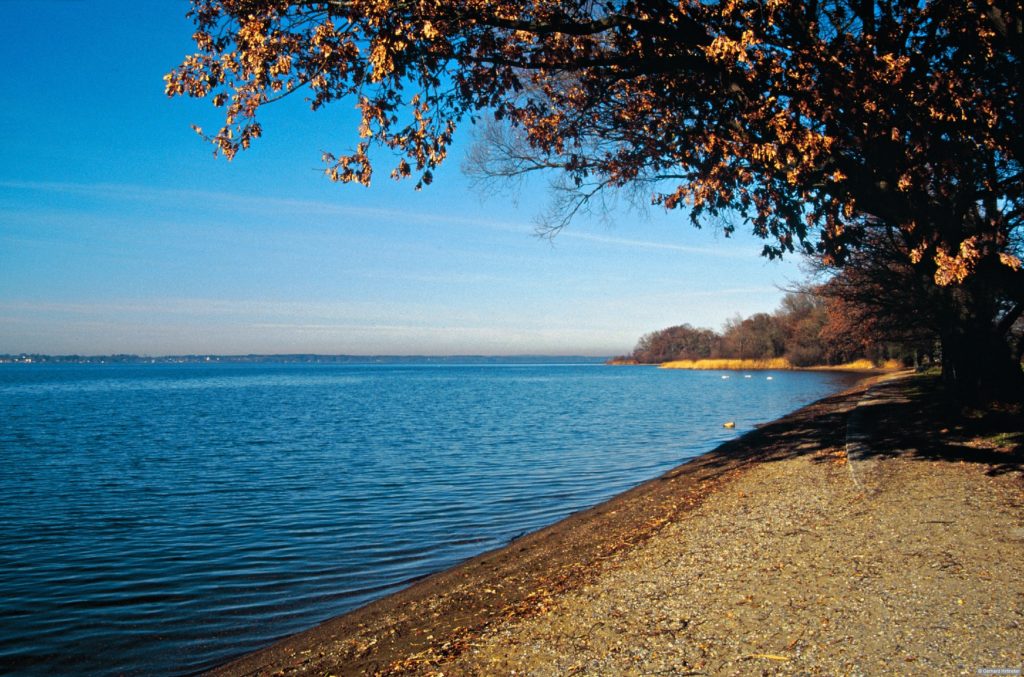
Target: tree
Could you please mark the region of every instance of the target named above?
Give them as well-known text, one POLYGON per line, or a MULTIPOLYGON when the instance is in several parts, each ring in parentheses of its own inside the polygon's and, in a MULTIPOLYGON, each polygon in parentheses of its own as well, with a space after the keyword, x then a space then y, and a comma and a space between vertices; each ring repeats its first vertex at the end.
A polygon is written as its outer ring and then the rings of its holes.
POLYGON ((659 363, 675 360, 697 360, 711 357, 716 351, 720 338, 715 331, 704 328, 694 328, 689 323, 652 332, 641 337, 631 356, 635 361, 646 364, 659 363))
POLYGON ((417 187, 429 183, 459 124, 489 115, 507 124, 505 149, 483 166, 500 175, 555 170, 564 178, 552 230, 607 189, 635 188, 668 209, 686 207, 694 225, 726 221, 726 233, 741 224, 766 239, 765 254, 771 258, 800 249, 841 266, 854 246, 872 232, 893 234, 919 277, 928 277, 941 287, 962 289, 962 314, 942 335, 952 380, 971 386, 1021 375, 1004 350, 992 351, 1005 319, 1024 310, 1022 247, 1024 124, 1024 4, 1019 0, 745 0, 658 2, 651 0, 320 0, 192 0, 198 51, 167 76, 167 93, 207 97, 226 110, 225 125, 208 138, 229 158, 262 133, 256 116, 261 105, 305 88, 314 109, 350 97, 362 113, 357 143, 350 153, 324 156, 331 180, 369 183, 373 171, 369 148, 375 144, 396 152, 392 177, 417 176, 417 187), (1004 317, 996 309, 1007 301, 1013 305, 1004 317))
POLYGON ((785 355, 794 366, 812 366, 844 361, 842 356, 836 355, 822 339, 822 331, 827 323, 828 317, 825 303, 814 288, 787 293, 782 300, 781 305, 775 314, 778 323, 782 328, 785 338, 785 355))
POLYGON ((783 329, 775 317, 766 313, 758 313, 744 319, 738 316, 726 322, 722 340, 722 355, 729 358, 744 359, 771 359, 783 356, 785 351, 785 338, 783 329))
POLYGON ((896 343, 918 354, 930 354, 936 342, 940 342, 944 375, 951 383, 965 385, 976 391, 985 383, 999 385, 1007 392, 1019 387, 1018 373, 1011 369, 993 373, 982 379, 989 365, 1020 364, 1020 339, 1015 330, 1023 308, 1001 290, 988 285, 986 276, 975 275, 961 284, 943 285, 930 276, 921 274, 920 268, 908 257, 903 239, 892 233, 873 232, 853 246, 841 268, 821 262, 821 271, 832 276, 816 292, 826 299, 829 321, 822 333, 830 340, 856 350, 885 342, 896 343))
MULTIPOLYGON (((855 324, 873 309, 850 305, 851 313, 833 314, 831 304, 836 298, 822 286, 809 286, 804 289, 786 294, 777 310, 772 314, 758 313, 746 318, 738 315, 726 322, 723 333, 686 324, 665 328, 642 336, 631 354, 617 359, 645 364, 656 364, 674 360, 697 360, 711 358, 767 360, 784 356, 793 366, 802 367, 832 364, 860 359, 876 351, 882 340, 903 345, 892 336, 883 337, 869 331, 873 324, 863 327, 855 324)), ((846 310, 848 306, 835 306, 840 310, 846 310)))

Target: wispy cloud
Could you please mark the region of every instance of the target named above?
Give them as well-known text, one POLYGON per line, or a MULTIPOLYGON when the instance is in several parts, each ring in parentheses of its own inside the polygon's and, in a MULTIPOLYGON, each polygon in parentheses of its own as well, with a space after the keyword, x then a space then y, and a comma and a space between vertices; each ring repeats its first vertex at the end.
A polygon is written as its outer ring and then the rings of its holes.
POLYGON ((443 224, 465 226, 484 226, 490 228, 524 233, 530 231, 530 227, 510 222, 461 216, 450 212, 442 213, 372 207, 361 207, 322 201, 293 199, 261 195, 198 190, 158 188, 129 184, 52 182, 44 182, 0 180, 0 188, 105 198, 113 200, 189 205, 206 204, 236 211, 246 211, 277 215, 329 216, 373 218, 405 223, 443 224))
POLYGON ((649 241, 607 236, 569 230, 559 233, 558 237, 562 237, 618 246, 652 250, 672 251, 711 257, 750 260, 751 254, 750 250, 728 250, 723 247, 716 248, 691 246, 672 243, 649 241))
POLYGON ((159 322, 172 322, 184 325, 247 327, 259 329, 302 329, 308 331, 336 331, 372 328, 418 332, 431 331, 433 326, 476 328, 501 326, 507 332, 509 325, 540 327, 539 320, 503 317, 500 311, 485 314, 457 306, 448 307, 444 302, 427 305, 420 303, 379 303, 371 301, 301 301, 246 299, 240 300, 194 298, 151 299, 96 302, 0 302, 0 313, 22 318, 46 318, 74 322, 98 320, 119 322, 126 325, 159 322), (400 323, 393 322, 395 318, 402 318, 400 323))
POLYGON ((353 302, 349 301, 329 302, 192 298, 159 298, 150 300, 129 300, 98 302, 14 302, 0 303, 0 310, 10 312, 36 312, 91 316, 106 315, 162 315, 212 317, 271 317, 340 319, 374 310, 378 305, 371 302, 353 302))
MULTIPOLYGON (((236 212, 254 212, 264 217, 327 216, 344 217, 348 219, 374 219, 406 224, 421 224, 472 227, 529 235, 534 232, 533 226, 522 222, 485 218, 461 216, 456 212, 428 212, 420 210, 352 206, 328 201, 304 200, 271 196, 188 189, 160 188, 128 184, 19 181, 0 180, 0 188, 96 197, 114 200, 181 205, 205 204, 236 212)), ((704 247, 604 235, 583 231, 570 227, 559 233, 555 240, 564 239, 611 245, 618 247, 676 252, 716 258, 749 260, 757 252, 748 248, 704 247)))
POLYGON ((779 291, 777 287, 773 286, 764 286, 760 287, 728 288, 711 290, 691 291, 684 291, 663 294, 665 298, 712 298, 751 294, 777 293, 779 291))

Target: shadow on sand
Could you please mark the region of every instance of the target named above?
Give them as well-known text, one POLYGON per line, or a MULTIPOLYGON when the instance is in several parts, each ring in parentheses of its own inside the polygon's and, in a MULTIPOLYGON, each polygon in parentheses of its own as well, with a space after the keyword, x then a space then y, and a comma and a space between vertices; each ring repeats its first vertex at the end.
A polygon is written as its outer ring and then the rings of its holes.
MULTIPOLYGON (((855 441, 861 458, 902 458, 916 460, 973 463, 985 465, 987 474, 995 476, 1024 469, 1024 416, 1019 405, 991 403, 984 407, 961 405, 945 390, 937 377, 911 376, 877 383, 859 395, 847 391, 829 397, 723 445, 711 453, 693 462, 713 475, 718 467, 722 472, 753 463, 770 462, 811 455, 817 463, 829 461, 828 453, 847 449, 855 441)), ((692 469, 682 466, 660 478, 667 480, 692 469)))
POLYGON ((976 463, 989 466, 986 473, 994 476, 1024 469, 1024 422, 1019 405, 991 403, 985 406, 958 404, 941 385, 936 377, 919 377, 875 385, 869 393, 868 400, 858 407, 857 414, 864 432, 862 456, 879 458, 896 457, 933 461, 976 463))

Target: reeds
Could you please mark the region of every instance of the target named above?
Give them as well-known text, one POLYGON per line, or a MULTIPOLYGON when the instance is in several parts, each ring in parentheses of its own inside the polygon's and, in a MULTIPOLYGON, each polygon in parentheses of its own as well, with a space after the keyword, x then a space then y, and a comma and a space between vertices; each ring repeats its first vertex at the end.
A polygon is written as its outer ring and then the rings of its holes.
POLYGON ((774 358, 772 359, 714 359, 682 360, 666 362, 660 365, 660 368, 669 369, 714 370, 789 370, 795 367, 785 358, 774 358))

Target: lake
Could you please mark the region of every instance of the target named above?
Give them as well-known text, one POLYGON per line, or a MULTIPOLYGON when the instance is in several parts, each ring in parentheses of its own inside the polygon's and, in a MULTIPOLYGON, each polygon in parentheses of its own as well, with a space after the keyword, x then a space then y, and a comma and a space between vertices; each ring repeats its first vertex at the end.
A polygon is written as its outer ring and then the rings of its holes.
POLYGON ((568 364, 409 365, 158 364, 154 365, 0 365, 0 670, 31 674, 183 674, 209 668, 406 586, 411 582, 611 497, 750 429, 852 384, 854 377, 835 373, 755 372, 749 375, 568 364))

